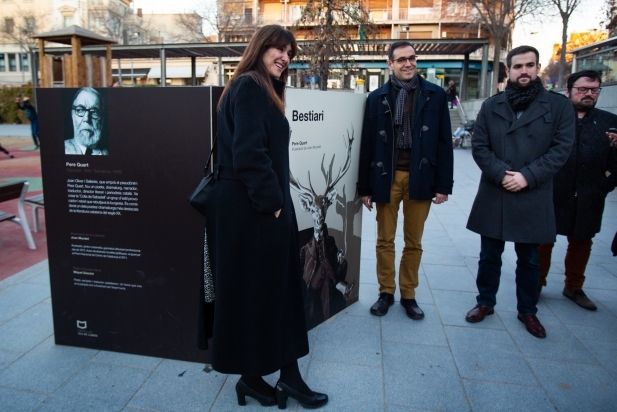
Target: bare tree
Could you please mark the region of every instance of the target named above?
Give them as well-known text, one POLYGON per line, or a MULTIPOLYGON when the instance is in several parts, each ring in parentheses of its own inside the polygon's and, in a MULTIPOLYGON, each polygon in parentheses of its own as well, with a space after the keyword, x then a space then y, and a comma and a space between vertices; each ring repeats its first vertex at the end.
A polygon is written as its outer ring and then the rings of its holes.
POLYGON ((331 73, 330 66, 332 62, 338 63, 343 71, 354 67, 354 61, 353 56, 356 49, 354 45, 358 45, 358 38, 368 40, 376 37, 378 30, 370 20, 368 12, 364 7, 361 0, 308 0, 300 17, 294 25, 294 30, 298 33, 305 32, 307 40, 311 40, 310 44, 306 45, 302 51, 308 62, 310 74, 319 76, 320 90, 327 90, 328 80, 331 73))
POLYGON ((173 40, 176 42, 186 42, 191 43, 209 41, 209 38, 205 37, 203 31, 204 18, 199 14, 195 12, 188 13, 176 14, 174 20, 176 24, 176 32, 172 34, 173 40))
POLYGON ((141 16, 136 15, 130 7, 116 5, 115 7, 102 7, 89 10, 89 25, 91 30, 96 31, 115 40, 120 44, 140 44, 149 43, 152 30, 149 23, 145 21, 141 16))
POLYGON ((561 51, 559 61, 559 69, 557 81, 559 87, 563 87, 564 83, 564 78, 566 70, 566 55, 568 35, 567 32, 569 21, 571 16, 577 7, 581 4, 582 0, 547 0, 549 4, 553 6, 557 9, 562 20, 562 24, 561 51))
POLYGON ((489 89, 492 95, 497 88, 498 78, 500 63, 500 50, 503 44, 511 34, 515 23, 524 17, 535 13, 544 7, 543 0, 466 0, 471 6, 474 11, 475 18, 489 33, 493 41, 494 49, 492 62, 494 75, 492 84, 489 89))
MULTIPOLYGON (((607 32, 596 30, 591 31, 585 32, 572 33, 566 45, 566 52, 575 49, 607 39, 607 32)), ((548 65, 543 68, 543 72, 542 74, 547 84, 554 84, 556 83, 563 87, 561 83, 557 83, 560 65, 560 57, 562 54, 563 46, 555 46, 552 57, 548 65)), ((563 75, 564 79, 563 84, 564 86, 568 75, 571 74, 573 55, 568 53, 567 52, 565 59, 565 71, 563 75)))
POLYGON ((609 37, 617 36, 617 0, 605 0, 603 7, 603 13, 604 17, 602 23, 609 32, 609 37))
POLYGON ((13 15, 7 16, 3 16, 3 22, 4 26, 1 31, 0 38, 6 42, 16 44, 25 52, 32 53, 38 46, 38 40, 31 37, 31 36, 40 32, 41 28, 45 26, 46 18, 44 14, 37 13, 32 10, 26 10, 22 9, 17 6, 17 10, 13 15))
POLYGON ((242 41, 248 41, 257 28, 253 21, 253 9, 249 12, 245 7, 245 3, 241 1, 231 0, 222 0, 212 1, 204 0, 199 4, 188 12, 178 16, 176 20, 177 23, 184 31, 196 33, 198 29, 202 32, 203 41, 210 42, 213 34, 217 42, 242 41))

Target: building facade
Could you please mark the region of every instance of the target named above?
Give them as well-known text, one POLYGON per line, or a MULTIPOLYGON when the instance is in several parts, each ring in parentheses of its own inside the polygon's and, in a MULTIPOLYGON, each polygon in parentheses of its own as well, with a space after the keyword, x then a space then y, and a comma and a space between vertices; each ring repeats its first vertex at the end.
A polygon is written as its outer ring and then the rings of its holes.
POLYGON ((120 44, 142 44, 150 42, 147 24, 132 9, 132 0, 0 0, 0 85, 20 85, 32 81, 33 61, 32 53, 38 46, 38 42, 29 36, 74 25, 82 27, 115 40, 120 44))
MULTIPOLYGON (((361 6, 375 25, 378 39, 408 39, 412 42, 418 39, 456 39, 489 38, 489 33, 477 21, 474 10, 467 0, 364 0, 361 6)), ((248 41, 256 28, 268 24, 280 24, 293 30, 297 39, 310 39, 311 25, 303 26, 297 24, 307 0, 220 0, 219 5, 219 36, 222 41, 248 41)), ((355 56, 355 67, 352 71, 334 69, 331 77, 328 81, 328 88, 354 88, 354 79, 359 76, 364 78, 369 91, 382 85, 389 77, 389 70, 382 56, 369 57, 363 56, 355 56)), ((443 86, 453 79, 458 89, 463 75, 464 56, 440 55, 420 56, 418 66, 419 73, 429 80, 443 86)), ((482 49, 470 55, 467 79, 467 96, 460 96, 465 99, 479 98, 482 49)), ((297 61, 291 66, 294 86, 307 87, 309 83, 304 80, 312 78, 306 70, 308 65, 297 61)), ((358 39, 362 38, 362 29, 350 24, 348 31, 355 32, 358 39)), ((502 59, 506 56, 506 49, 509 39, 505 39, 504 44, 498 45, 502 59)), ((233 72, 233 65, 227 65, 226 70, 226 78, 233 72)), ((491 45, 488 51, 490 62, 495 45, 491 45)), ((492 66, 489 62, 489 71, 492 75, 492 66)), ((337 67, 335 62, 331 67, 337 67)))

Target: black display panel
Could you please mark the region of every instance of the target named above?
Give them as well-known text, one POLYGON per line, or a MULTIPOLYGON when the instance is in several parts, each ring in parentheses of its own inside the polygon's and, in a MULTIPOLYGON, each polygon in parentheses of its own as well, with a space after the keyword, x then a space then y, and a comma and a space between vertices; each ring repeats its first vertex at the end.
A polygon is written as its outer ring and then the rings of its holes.
POLYGON ((186 198, 200 179, 211 145, 213 125, 213 112, 222 88, 179 88, 37 89, 41 134, 41 153, 55 339, 57 344, 92 348, 189 361, 208 362, 208 353, 197 349, 197 311, 201 281, 204 218, 189 206, 186 198))

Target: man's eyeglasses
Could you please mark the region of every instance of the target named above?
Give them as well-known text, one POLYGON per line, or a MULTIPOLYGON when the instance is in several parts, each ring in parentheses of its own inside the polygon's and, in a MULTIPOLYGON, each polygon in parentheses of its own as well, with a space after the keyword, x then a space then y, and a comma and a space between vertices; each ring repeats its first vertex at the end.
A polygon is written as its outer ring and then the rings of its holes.
POLYGON ((590 90, 591 94, 595 95, 599 94, 602 88, 600 87, 591 88, 583 87, 572 87, 575 89, 581 94, 587 94, 588 90, 589 92, 590 90))
POLYGON ((401 57, 397 59, 396 59, 393 61, 399 64, 406 64, 407 60, 408 61, 411 63, 416 61, 418 56, 416 55, 411 55, 413 56, 405 57, 401 57))
POLYGON ((88 109, 83 106, 73 106, 72 108, 75 113, 78 117, 83 117, 85 116, 87 112, 89 112, 92 119, 98 120, 101 116, 101 114, 100 110, 96 108, 92 108, 88 109))

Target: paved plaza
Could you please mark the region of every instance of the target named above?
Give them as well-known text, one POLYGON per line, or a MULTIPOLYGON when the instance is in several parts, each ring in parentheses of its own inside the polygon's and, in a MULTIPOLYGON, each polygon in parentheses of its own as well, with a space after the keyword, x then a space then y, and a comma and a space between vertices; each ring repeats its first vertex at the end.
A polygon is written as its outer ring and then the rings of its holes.
MULTIPOLYGON (((480 245, 479 236, 464 229, 481 175, 468 150, 456 149, 454 194, 446 204, 432 207, 425 230, 418 302, 427 315, 423 321, 413 321, 406 317, 403 307, 397 302, 383 318, 370 315, 369 308, 377 298, 378 288, 375 272, 375 215, 363 210, 360 300, 309 333, 311 352, 299 364, 311 388, 329 393, 330 401, 321 411, 378 411, 399 412, 422 411, 617 411, 617 257, 612 257, 609 246, 617 229, 617 192, 609 194, 601 233, 595 237, 585 285, 586 294, 599 305, 596 313, 581 309, 562 295, 565 239, 560 236, 554 249, 552 269, 540 300, 538 316, 546 328, 548 337, 540 340, 530 335, 516 317, 514 270, 516 258, 512 244, 508 244, 504 256, 503 274, 495 314, 477 325, 465 322, 465 313, 475 305, 475 276, 480 245)), ((260 411, 264 409, 250 397, 245 408, 237 405, 234 389, 238 377, 220 374, 201 364, 56 345, 54 341, 47 260, 0 282, 0 411, 133 411, 260 411)), ((398 257, 404 244, 400 229, 396 241, 398 257)), ((288 410, 301 410, 297 402, 289 399, 288 410)), ((278 377, 273 375, 266 378, 273 385, 278 377)))

